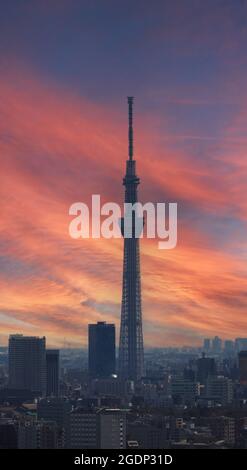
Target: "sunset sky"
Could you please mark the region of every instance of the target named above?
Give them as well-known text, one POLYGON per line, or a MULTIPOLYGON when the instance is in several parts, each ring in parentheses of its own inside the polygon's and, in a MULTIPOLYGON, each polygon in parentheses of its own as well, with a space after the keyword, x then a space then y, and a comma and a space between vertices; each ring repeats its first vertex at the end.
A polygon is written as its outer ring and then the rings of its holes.
POLYGON ((243 0, 114 0, 13 0, 1 3, 0 26, 0 156, 1 160, 0 193, 1 208, 0 257, 0 345, 6 345, 9 333, 47 336, 48 346, 87 346, 87 323, 105 320, 119 324, 121 295, 123 240, 74 240, 69 237, 68 229, 71 218, 68 213, 71 204, 78 201, 90 203, 92 194, 101 194, 102 202, 113 201, 121 203, 124 193, 122 183, 127 155, 127 95, 134 95, 135 155, 140 182, 139 197, 142 202, 178 202, 178 246, 172 250, 158 250, 157 240, 142 239, 141 243, 144 337, 146 346, 200 345, 204 337, 218 335, 225 339, 247 335, 247 98, 247 1, 243 0))

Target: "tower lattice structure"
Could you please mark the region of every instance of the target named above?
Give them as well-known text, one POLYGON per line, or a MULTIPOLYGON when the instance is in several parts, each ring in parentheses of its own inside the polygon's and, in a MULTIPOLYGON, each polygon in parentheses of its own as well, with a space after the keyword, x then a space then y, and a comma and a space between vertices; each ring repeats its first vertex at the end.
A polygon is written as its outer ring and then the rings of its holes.
MULTIPOLYGON (((122 292, 121 317, 119 355, 119 375, 123 378, 138 381, 144 374, 144 357, 143 342, 142 319, 141 283, 140 260, 139 236, 143 226, 143 217, 139 218, 139 224, 133 211, 132 216, 132 236, 124 238, 124 252, 123 269, 122 292), (141 229, 136 228, 137 224, 141 229)), ((134 204, 138 202, 138 187, 140 180, 136 173, 136 163, 133 159, 133 97, 128 97, 129 125, 129 146, 128 159, 126 162, 126 173, 123 180, 123 184, 125 187, 125 203, 129 203, 134 204)), ((122 234, 124 237, 124 218, 121 219, 121 226, 122 234)))

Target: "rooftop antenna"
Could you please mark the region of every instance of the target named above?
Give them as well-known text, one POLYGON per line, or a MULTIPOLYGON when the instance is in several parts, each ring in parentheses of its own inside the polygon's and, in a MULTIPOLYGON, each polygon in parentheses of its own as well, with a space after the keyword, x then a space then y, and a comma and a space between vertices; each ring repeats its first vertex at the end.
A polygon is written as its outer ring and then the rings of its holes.
POLYGON ((128 157, 129 155, 129 160, 132 161, 133 157, 133 105, 134 97, 128 97, 128 115, 129 123, 128 134, 129 148, 128 157))

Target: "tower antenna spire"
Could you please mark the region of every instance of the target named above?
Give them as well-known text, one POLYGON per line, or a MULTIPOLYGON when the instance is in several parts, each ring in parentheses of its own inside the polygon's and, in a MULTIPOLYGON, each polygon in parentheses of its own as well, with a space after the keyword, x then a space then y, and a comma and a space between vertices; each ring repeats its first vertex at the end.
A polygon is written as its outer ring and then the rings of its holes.
MULTIPOLYGON (((132 233, 129 236, 125 235, 125 221, 128 217, 128 208, 121 220, 121 230, 124 240, 124 250, 122 292, 121 315, 120 337, 119 346, 119 377, 124 380, 130 380, 137 382, 143 377, 145 372, 142 321, 141 285, 140 259, 139 250, 139 240, 143 226, 143 217, 132 217, 132 233)), ((128 137, 129 135, 128 144, 129 148, 128 153, 128 158, 126 164, 126 173, 123 179, 123 184, 125 187, 125 197, 124 201, 128 206, 132 206, 138 203, 138 187, 140 180, 135 171, 135 162, 133 159, 133 101, 134 97, 128 97, 128 114, 129 118, 128 137)))
POLYGON ((128 135, 129 151, 128 156, 129 156, 129 160, 132 161, 133 157, 133 105, 134 97, 128 97, 128 118, 129 122, 128 135))

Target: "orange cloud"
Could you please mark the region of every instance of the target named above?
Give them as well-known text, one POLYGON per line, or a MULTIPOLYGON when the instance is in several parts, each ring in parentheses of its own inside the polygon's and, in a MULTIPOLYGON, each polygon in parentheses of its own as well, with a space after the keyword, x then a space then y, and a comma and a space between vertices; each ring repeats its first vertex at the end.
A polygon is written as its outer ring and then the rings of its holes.
MULTIPOLYGON (((40 80, 30 72, 17 72, 0 78, 1 104, 0 148, 2 165, 1 190, 2 213, 0 239, 3 257, 0 279, 0 307, 3 317, 0 333, 5 340, 8 334, 17 331, 46 335, 50 344, 62 344, 64 336, 68 337, 71 344, 86 345, 87 323, 103 319, 119 324, 121 292, 122 240, 71 240, 68 233, 69 216, 68 211, 70 204, 76 201, 90 202, 91 194, 101 194, 103 201, 112 200, 120 202, 123 196, 121 185, 126 155, 126 124, 124 120, 124 103, 120 111, 104 108, 40 80)), ((198 343, 202 337, 219 333, 225 337, 240 336, 247 325, 246 316, 247 298, 246 263, 242 256, 241 238, 223 236, 224 244, 220 239, 221 235, 205 230, 207 223, 213 228, 215 219, 227 230, 225 218, 232 217, 233 225, 246 221, 246 204, 242 196, 245 182, 238 183, 243 167, 239 168, 241 157, 233 158, 229 150, 224 155, 211 160, 211 164, 165 146, 162 133, 149 131, 144 120, 140 117, 136 131, 138 169, 142 180, 141 191, 142 199, 179 201, 179 246, 173 251, 158 251, 156 241, 142 239, 143 307, 146 345, 170 345, 183 342, 198 343), (222 171, 227 166, 233 172, 222 171)))

